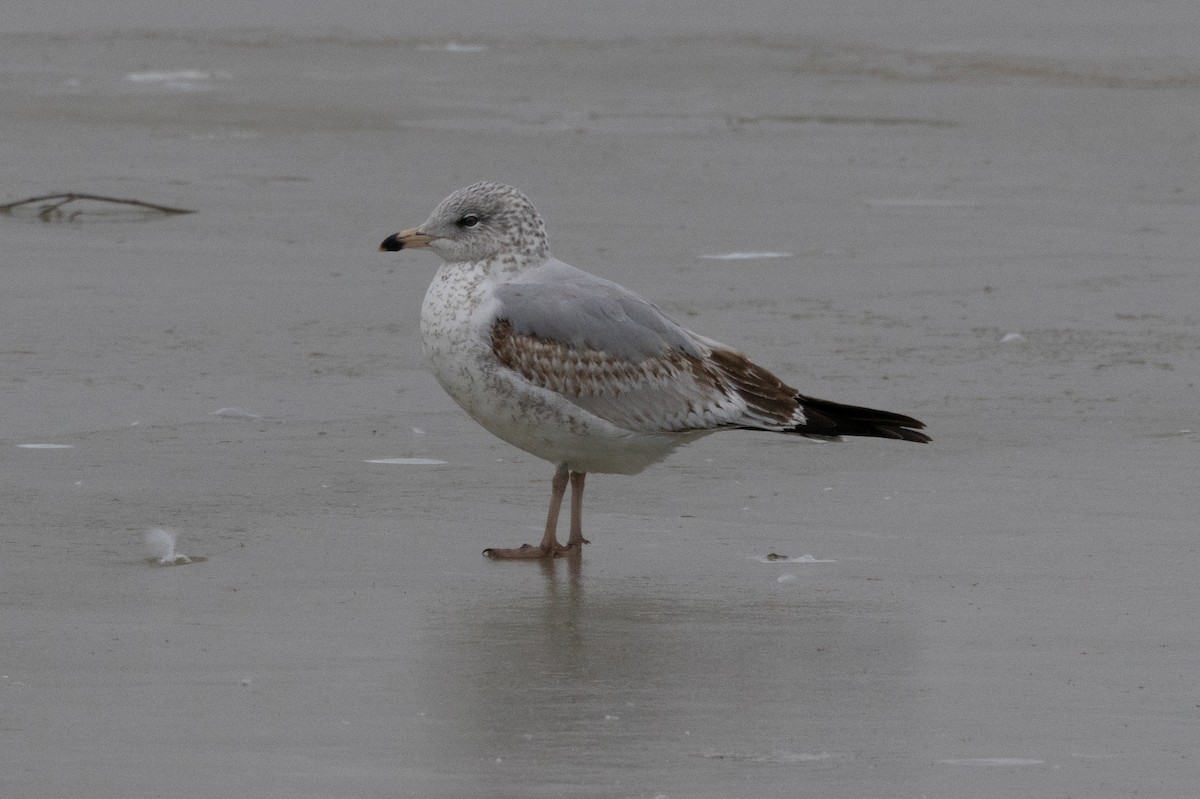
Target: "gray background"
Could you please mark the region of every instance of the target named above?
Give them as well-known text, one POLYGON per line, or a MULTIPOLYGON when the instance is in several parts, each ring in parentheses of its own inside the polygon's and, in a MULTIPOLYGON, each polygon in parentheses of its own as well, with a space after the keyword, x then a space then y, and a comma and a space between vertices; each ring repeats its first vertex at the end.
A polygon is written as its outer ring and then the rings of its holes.
POLYGON ((0 217, 0 794, 27 797, 1062 797, 1193 797, 1200 782, 1197 555, 1200 136, 1200 6, 1190 2, 909 2, 496 4, 8 2, 0 42, 0 199, 64 190, 91 191, 195 208, 199 214, 159 219, 93 212, 70 224, 0 217), (931 447, 859 440, 836 446, 731 432, 695 444, 639 478, 596 476, 589 484, 583 564, 487 563, 480 549, 538 539, 552 467, 488 437, 447 399, 422 367, 416 321, 434 257, 374 251, 384 235, 420 222, 449 190, 486 177, 519 185, 544 212, 558 257, 643 292, 700 332, 742 348, 810 394, 910 413, 930 423, 931 447), (206 560, 170 569, 149 564, 143 534, 159 525, 178 531, 181 552, 206 560), (733 251, 784 251, 788 258, 708 260, 733 251), (429 458, 445 465, 370 465, 378 458, 429 458), (763 562, 769 552, 829 562, 763 562), (260 418, 213 415, 234 406, 260 418))

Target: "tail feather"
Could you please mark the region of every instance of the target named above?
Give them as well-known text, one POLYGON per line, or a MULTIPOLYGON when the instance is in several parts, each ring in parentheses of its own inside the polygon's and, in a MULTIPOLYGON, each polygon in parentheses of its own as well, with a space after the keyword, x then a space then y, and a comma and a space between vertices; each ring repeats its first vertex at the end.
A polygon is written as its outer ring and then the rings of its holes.
POLYGON ((797 394, 796 398, 803 410, 807 422, 785 431, 802 435, 822 437, 854 436, 888 438, 927 444, 932 440, 929 436, 918 431, 926 426, 923 422, 907 416, 887 411, 848 405, 797 394))

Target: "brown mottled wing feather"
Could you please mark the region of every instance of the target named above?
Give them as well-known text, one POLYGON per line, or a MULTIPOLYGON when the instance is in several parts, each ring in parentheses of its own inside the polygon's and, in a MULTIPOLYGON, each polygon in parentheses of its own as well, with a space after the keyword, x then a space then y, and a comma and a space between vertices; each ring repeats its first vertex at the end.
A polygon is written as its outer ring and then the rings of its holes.
POLYGON ((639 358, 625 357, 579 345, 574 347, 554 340, 516 332, 508 321, 500 320, 492 328, 492 349, 498 360, 536 386, 557 393, 583 409, 622 428, 635 431, 658 433, 691 431, 743 426, 745 405, 728 387, 722 377, 697 357, 672 350, 639 358))
POLYGON ((760 427, 765 430, 798 432, 792 428, 805 425, 808 421, 797 401, 797 391, 786 384, 772 373, 752 362, 741 353, 728 348, 713 347, 708 359, 712 368, 717 371, 746 404, 747 412, 742 427, 760 427))

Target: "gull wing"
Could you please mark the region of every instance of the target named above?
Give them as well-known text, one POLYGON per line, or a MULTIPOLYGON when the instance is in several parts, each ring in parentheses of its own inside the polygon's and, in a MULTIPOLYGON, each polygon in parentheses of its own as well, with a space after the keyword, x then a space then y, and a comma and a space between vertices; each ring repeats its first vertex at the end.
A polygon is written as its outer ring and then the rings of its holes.
POLYGON ((722 345, 692 333, 642 297, 619 285, 552 260, 494 291, 499 302, 492 334, 493 351, 502 363, 533 384, 556 393, 589 412, 623 428, 639 432, 667 433, 771 424, 770 429, 797 422, 795 392, 763 370, 757 370, 775 382, 771 392, 758 385, 750 403, 726 369, 740 356, 722 345), (758 418, 750 404, 768 397, 775 406, 769 418, 758 418))

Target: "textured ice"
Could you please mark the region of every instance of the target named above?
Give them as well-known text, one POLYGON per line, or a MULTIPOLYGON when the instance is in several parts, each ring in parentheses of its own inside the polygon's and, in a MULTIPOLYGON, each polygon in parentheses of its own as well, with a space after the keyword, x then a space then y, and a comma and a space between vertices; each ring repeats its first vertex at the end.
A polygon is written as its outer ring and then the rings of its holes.
POLYGON ((781 562, 792 563, 834 563, 838 561, 831 559, 819 559, 809 554, 793 557, 771 552, 766 555, 758 556, 748 556, 752 559, 765 563, 777 563, 781 562))

